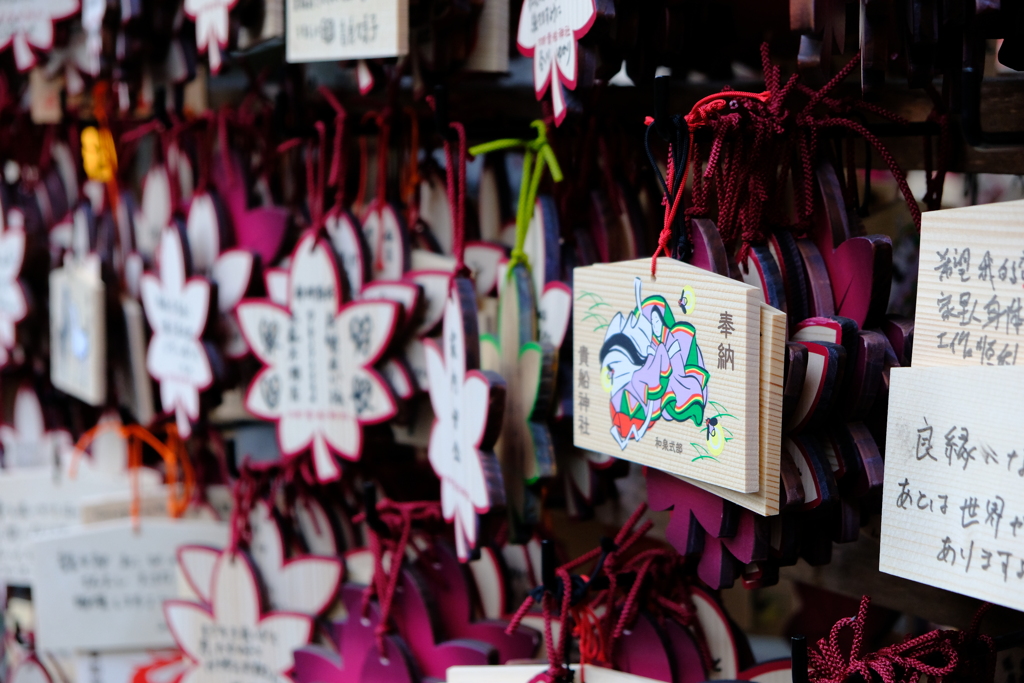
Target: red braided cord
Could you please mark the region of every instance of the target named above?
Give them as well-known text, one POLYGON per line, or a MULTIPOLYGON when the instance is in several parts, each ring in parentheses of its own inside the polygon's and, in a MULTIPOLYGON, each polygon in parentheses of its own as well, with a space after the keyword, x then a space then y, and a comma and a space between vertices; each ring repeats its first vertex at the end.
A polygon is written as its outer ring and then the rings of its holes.
POLYGON ((465 275, 468 271, 464 261, 466 185, 466 137, 464 125, 454 122, 449 124, 457 133, 459 142, 457 163, 454 157, 449 140, 446 138, 444 144, 446 159, 447 195, 453 223, 453 250, 456 260, 456 274, 465 275), (456 164, 458 170, 456 179, 456 164))
POLYGON ((573 608, 574 634, 578 637, 581 666, 591 663, 606 667, 612 665, 607 654, 609 649, 606 645, 606 638, 600 617, 599 618, 590 603, 573 608))
POLYGON ((760 52, 762 64, 762 69, 768 90, 774 92, 778 90, 780 74, 780 70, 778 66, 772 63, 770 55, 770 50, 768 42, 766 41, 760 45, 760 52))
POLYGON ((644 558, 636 570, 636 577, 626 597, 610 639, 612 642, 622 635, 627 625, 632 622, 635 613, 638 609, 637 598, 645 577, 656 557, 644 554, 644 558))
POLYGON ((542 601, 542 607, 544 623, 544 634, 549 664, 549 668, 530 679, 530 683, 555 683, 560 681, 573 679, 571 671, 563 660, 569 629, 569 615, 571 596, 569 573, 563 568, 559 568, 556 573, 562 581, 563 588, 559 617, 561 627, 559 633, 558 644, 554 642, 552 627, 553 620, 550 606, 554 599, 549 592, 545 592, 542 601))
POLYGON ((346 110, 326 86, 321 85, 318 90, 336 112, 335 119, 335 133, 333 141, 331 169, 327 184, 336 188, 336 205, 339 210, 344 207, 344 199, 346 179, 346 166, 343 157, 344 126, 347 114, 346 110))
MULTIPOLYGON (((647 504, 641 504, 618 533, 614 540, 616 547, 607 553, 603 567, 603 572, 609 580, 609 587, 603 591, 605 595, 597 594, 593 599, 594 604, 604 601, 605 611, 598 625, 602 648, 601 659, 606 662, 610 662, 614 649, 615 640, 620 637, 626 625, 632 620, 628 615, 624 622, 613 627, 612 622, 614 618, 617 594, 616 589, 616 577, 619 570, 618 558, 625 553, 653 527, 653 522, 648 520, 638 527, 634 529, 642 516, 647 510, 647 504)), ((638 575, 633 587, 639 590, 643 577, 638 575)), ((624 610, 629 611, 633 605, 629 604, 624 610)))
MULTIPOLYGON (((694 155, 694 131, 699 127, 709 124, 711 114, 727 106, 725 98, 750 98, 765 102, 771 94, 767 92, 757 94, 738 91, 725 91, 717 94, 710 95, 698 101, 684 118, 688 126, 690 138, 687 150, 687 157, 683 171, 683 176, 674 197, 665 196, 666 213, 663 227, 658 240, 658 246, 652 256, 651 267, 652 278, 656 276, 657 258, 663 253, 669 255, 668 244, 671 237, 671 229, 685 190, 686 180, 694 155)), ((670 178, 668 182, 669 193, 674 184, 672 174, 671 151, 670 147, 670 178)))
POLYGON ((892 155, 884 146, 879 139, 858 122, 841 118, 829 118, 817 122, 822 127, 845 127, 858 133, 872 144, 886 163, 890 170, 906 202, 918 231, 920 231, 921 223, 921 211, 907 183, 905 175, 892 155))
MULTIPOLYGON (((691 130, 686 160, 683 171, 683 176, 674 198, 671 199, 671 206, 669 206, 669 196, 665 195, 664 202, 666 209, 664 224, 658 239, 658 246, 652 256, 651 267, 652 277, 656 276, 657 259, 662 252, 669 256, 668 243, 671 237, 671 229, 682 198, 685 192, 686 179, 693 155, 693 135, 691 130)), ((672 187, 672 179, 667 186, 672 187)))
MULTIPOLYGON (((456 261, 456 274, 465 275, 469 273, 464 261, 466 185, 466 136, 463 124, 451 121, 448 126, 457 133, 459 144, 457 162, 453 153, 450 139, 446 135, 443 142, 446 161, 446 189, 450 212, 453 224, 453 250, 456 261)), ((436 102, 434 97, 428 95, 426 99, 431 109, 436 111, 436 102)))
MULTIPOLYGON (((647 504, 641 504, 630 517, 614 538, 615 548, 605 555, 604 570, 611 580, 611 587, 605 591, 607 596, 614 597, 615 576, 614 568, 618 554, 626 551, 650 530, 654 523, 648 520, 637 529, 633 529, 647 509, 647 504)), ((560 616, 562 627, 560 638, 559 653, 564 652, 566 639, 570 629, 568 622, 571 597, 571 579, 569 571, 597 559, 603 550, 598 547, 561 566, 555 571, 562 584, 562 611, 560 616)), ((552 598, 550 592, 545 592, 542 606, 544 610, 546 646, 549 654, 550 668, 533 680, 547 682, 555 680, 553 672, 564 672, 565 668, 561 661, 561 654, 553 655, 551 631, 549 602, 552 598)), ((525 616, 535 604, 535 599, 529 595, 510 620, 506 633, 512 634, 525 616)), ((600 660, 605 662, 609 660, 612 649, 613 638, 609 638, 607 624, 599 624, 599 640, 602 644, 600 660)), ((602 596, 598 594, 593 602, 599 602, 602 596)), ((605 619, 609 619, 611 610, 607 609, 605 619)))
POLYGON ((655 599, 661 607, 672 613, 678 623, 689 628, 693 635, 706 671, 711 672, 715 671, 715 661, 701 623, 699 619, 689 591, 685 595, 685 601, 682 605, 662 595, 656 595, 655 599))
POLYGON ((770 107, 773 112, 774 113, 778 114, 781 109, 782 104, 798 83, 798 74, 792 74, 783 88, 778 91, 778 96, 771 102, 770 107))
POLYGON ((844 80, 849 76, 860 63, 861 53, 858 51, 849 62, 842 67, 823 87, 812 94, 810 100, 805 108, 806 111, 810 111, 815 107, 833 90, 844 80))
POLYGON ((358 140, 359 152, 359 167, 357 193, 354 199, 353 205, 361 214, 365 211, 366 205, 367 175, 368 177, 369 161, 368 143, 365 136, 360 136, 358 140))
POLYGON ((827 637, 820 640, 808 653, 809 681, 813 683, 845 683, 851 675, 858 674, 864 681, 872 681, 876 674, 885 683, 916 683, 922 673, 939 683, 957 669, 959 656, 955 641, 960 642, 963 635, 950 631, 933 631, 896 645, 885 647, 875 653, 863 654, 864 630, 870 598, 864 595, 856 617, 842 619, 834 625, 827 637), (852 632, 853 639, 848 653, 843 651, 840 634, 847 626, 852 632), (940 654, 944 663, 938 666, 927 663, 928 659, 940 654))
POLYGON ((326 138, 325 124, 321 121, 316 121, 315 126, 318 136, 315 183, 308 191, 311 195, 310 202, 310 211, 313 230, 318 230, 323 226, 324 206, 326 138))
POLYGON ((934 174, 930 172, 932 149, 930 136, 925 137, 923 141, 926 153, 926 164, 928 168, 926 193, 923 201, 930 211, 941 208, 941 202, 945 178, 949 161, 951 136, 949 115, 943 102, 942 98, 932 85, 926 89, 933 101, 933 108, 929 115, 927 120, 937 122, 940 128, 939 143, 939 159, 934 174))
POLYGON ((517 610, 512 616, 506 629, 506 634, 510 635, 515 632, 522 620, 535 604, 533 596, 527 595, 527 597, 517 610))
MULTIPOLYGON (((714 184, 717 208, 716 222, 725 242, 740 241, 738 260, 744 260, 750 244, 761 242, 767 229, 788 221, 783 206, 771 198, 781 196, 790 172, 792 152, 796 151, 798 175, 794 186, 799 226, 804 229, 809 226, 815 206, 815 161, 817 157, 819 130, 826 127, 844 127, 862 136, 877 149, 893 173, 915 222, 919 225, 920 212, 893 157, 863 125, 842 116, 857 108, 901 124, 907 122, 903 117, 870 103, 832 96, 831 92, 856 69, 861 55, 856 55, 822 88, 815 90, 801 84, 795 73, 781 86, 780 69, 771 63, 768 47, 764 44, 761 53, 767 91, 757 96, 744 95, 750 101, 743 109, 748 116, 741 118, 738 112, 721 115, 727 97, 739 97, 738 93, 727 92, 703 98, 686 118, 691 127, 710 125, 714 131, 706 168, 694 181, 692 207, 685 212, 688 218, 708 211, 707 186, 714 184), (791 112, 784 108, 788 97, 794 91, 807 96, 807 102, 797 111, 791 112), (816 112, 821 106, 827 111, 824 115, 816 112)), ((699 172, 700 162, 691 145, 694 169, 699 172)))
POLYGON ((390 108, 386 108, 377 119, 379 128, 378 145, 378 166, 377 195, 376 200, 378 205, 382 205, 386 202, 387 188, 387 175, 390 128, 390 108))
POLYGON ((252 532, 250 521, 250 514, 260 488, 261 483, 257 479, 253 469, 244 463, 232 488, 232 496, 234 503, 229 521, 230 533, 228 549, 230 553, 235 553, 241 545, 247 545, 251 542, 252 532))
MULTIPOLYGON (((380 621, 375 630, 375 637, 379 651, 385 652, 384 637, 391 631, 390 612, 414 523, 442 519, 439 503, 433 501, 401 503, 382 499, 377 505, 378 518, 388 527, 389 535, 383 539, 368 525, 370 547, 374 557, 374 576, 363 597, 363 617, 367 616, 371 599, 377 597, 380 613, 380 621), (384 563, 385 553, 390 553, 390 566, 385 570, 384 563)), ((366 519, 363 512, 352 519, 356 524, 366 519)))

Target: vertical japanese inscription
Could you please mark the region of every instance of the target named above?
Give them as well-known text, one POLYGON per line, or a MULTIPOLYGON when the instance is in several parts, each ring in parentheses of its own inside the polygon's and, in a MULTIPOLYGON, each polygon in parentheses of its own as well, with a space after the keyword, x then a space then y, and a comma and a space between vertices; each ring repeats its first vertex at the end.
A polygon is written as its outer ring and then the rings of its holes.
POLYGON ((590 436, 588 414, 590 406, 590 401, 588 392, 590 387, 590 352, 588 346, 580 344, 578 351, 579 368, 577 380, 578 395, 577 400, 577 425, 579 433, 590 436))

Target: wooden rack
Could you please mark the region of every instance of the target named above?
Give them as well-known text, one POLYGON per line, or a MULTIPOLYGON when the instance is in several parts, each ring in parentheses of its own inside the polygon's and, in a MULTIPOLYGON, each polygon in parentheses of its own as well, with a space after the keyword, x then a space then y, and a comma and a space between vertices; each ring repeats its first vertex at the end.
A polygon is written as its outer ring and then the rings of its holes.
MULTIPOLYGON (((483 140, 508 136, 518 130, 524 136, 530 136, 529 123, 542 113, 532 88, 532 62, 522 58, 513 58, 507 75, 463 74, 450 83, 450 118, 465 122, 470 140, 483 140)), ((873 101, 913 123, 909 127, 873 122, 870 127, 886 144, 904 170, 924 169, 923 135, 932 132, 937 146, 939 126, 929 119, 933 102, 922 89, 909 89, 905 81, 894 80, 876 92, 873 101)), ((981 120, 984 130, 992 132, 1018 131, 1024 126, 1024 73, 986 78, 981 87, 981 120)), ((966 144, 953 111, 949 171, 1024 174, 1024 146, 974 147, 966 144)), ((582 89, 566 92, 571 102, 600 101, 601 111, 617 116, 622 125, 635 125, 640 132, 646 115, 653 115, 653 84, 633 86, 599 86, 601 91, 582 89)), ((348 119, 354 130, 363 111, 381 108, 388 104, 385 95, 378 91, 364 97, 358 94, 352 74, 333 63, 307 67, 305 74, 309 97, 319 83, 352 95, 344 101, 354 115, 348 119)), ((763 82, 738 79, 730 82, 695 82, 676 80, 671 84, 669 108, 673 112, 686 112, 701 98, 728 88, 758 92, 764 89, 763 82)), ((237 70, 210 80, 210 106, 216 107, 223 102, 237 102, 247 84, 237 70)), ((411 77, 405 76, 399 85, 396 104, 404 108, 414 105, 411 77)), ((252 71, 274 64, 275 49, 248 56, 252 71)), ((835 93, 840 96, 860 97, 859 84, 852 78, 835 93)), ((431 114, 424 104, 421 113, 425 119, 431 114)), ((783 65, 784 73, 792 73, 792 65, 783 65)), ((873 158, 873 166, 878 168, 881 160, 873 158)), ((864 155, 860 144, 855 153, 864 155)))

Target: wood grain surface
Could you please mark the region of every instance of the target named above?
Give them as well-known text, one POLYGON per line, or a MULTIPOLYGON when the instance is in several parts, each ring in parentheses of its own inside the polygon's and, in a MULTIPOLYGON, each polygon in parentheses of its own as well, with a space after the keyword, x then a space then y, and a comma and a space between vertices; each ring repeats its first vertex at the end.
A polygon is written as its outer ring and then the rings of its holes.
POLYGON ((1023 200, 955 209, 927 212, 922 221, 913 360, 913 367, 968 365, 1005 365, 1024 364, 1024 340, 1021 336, 1021 306, 1024 295, 1024 204, 1023 200))
POLYGON ((574 433, 576 446, 602 452, 742 493, 757 492, 760 447, 759 420, 761 297, 758 289, 669 258, 658 260, 657 280, 652 278, 648 259, 576 268, 574 272, 574 433), (716 443, 719 433, 725 436, 723 443, 716 443), (634 316, 639 303, 644 312, 634 316))

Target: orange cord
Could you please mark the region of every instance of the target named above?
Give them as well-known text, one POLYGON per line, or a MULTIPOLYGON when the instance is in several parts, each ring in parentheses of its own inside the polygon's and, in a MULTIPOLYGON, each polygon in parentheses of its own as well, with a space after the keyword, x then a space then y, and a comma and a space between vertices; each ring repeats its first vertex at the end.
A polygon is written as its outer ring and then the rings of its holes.
POLYGON ((573 608, 574 634, 578 639, 581 670, 588 663, 604 667, 610 666, 610 653, 606 652, 608 643, 602 628, 602 621, 593 608, 591 604, 585 603, 573 608))
POLYGON ((83 434, 75 445, 72 462, 69 467, 69 477, 76 478, 79 459, 95 438, 104 432, 115 431, 128 442, 128 467, 131 478, 132 497, 130 512, 133 524, 137 528, 141 514, 141 497, 138 472, 142 465, 142 444, 148 444, 165 461, 168 490, 167 511, 171 518, 180 518, 188 508, 196 486, 195 475, 183 441, 179 436, 176 425, 172 424, 167 425, 167 444, 162 442, 148 430, 140 425, 123 425, 112 423, 98 424, 83 434))

